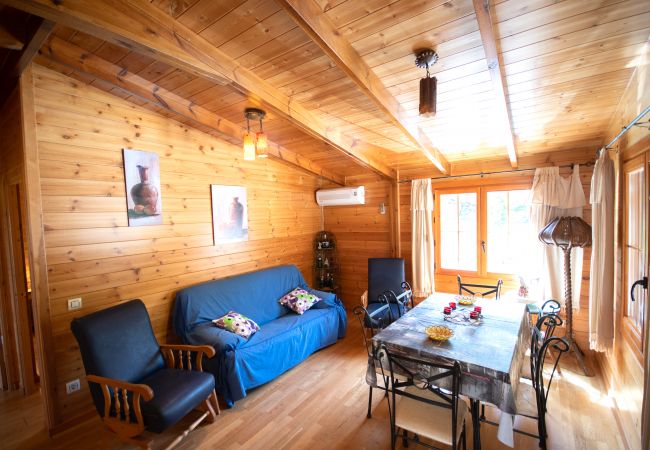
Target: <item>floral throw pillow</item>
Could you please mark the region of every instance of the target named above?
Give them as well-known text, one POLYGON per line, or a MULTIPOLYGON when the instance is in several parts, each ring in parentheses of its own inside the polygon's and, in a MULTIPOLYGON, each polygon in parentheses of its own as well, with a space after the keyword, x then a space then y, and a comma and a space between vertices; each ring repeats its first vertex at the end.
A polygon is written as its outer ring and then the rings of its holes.
POLYGON ((312 294, 301 288, 297 288, 292 291, 281 298, 278 302, 282 305, 301 315, 322 299, 312 294))
POLYGON ((242 337, 247 339, 261 328, 251 319, 236 312, 231 311, 220 318, 213 320, 213 323, 218 327, 234 333, 242 337))

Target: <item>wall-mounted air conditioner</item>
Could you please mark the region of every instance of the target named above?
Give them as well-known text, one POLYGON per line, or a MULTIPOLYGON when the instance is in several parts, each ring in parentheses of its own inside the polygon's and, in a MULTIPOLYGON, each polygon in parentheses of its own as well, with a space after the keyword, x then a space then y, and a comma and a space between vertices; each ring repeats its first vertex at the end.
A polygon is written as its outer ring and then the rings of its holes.
POLYGON ((365 204, 365 190, 363 185, 358 187, 350 187, 330 189, 324 189, 316 191, 316 198, 318 205, 323 206, 361 205, 365 204))

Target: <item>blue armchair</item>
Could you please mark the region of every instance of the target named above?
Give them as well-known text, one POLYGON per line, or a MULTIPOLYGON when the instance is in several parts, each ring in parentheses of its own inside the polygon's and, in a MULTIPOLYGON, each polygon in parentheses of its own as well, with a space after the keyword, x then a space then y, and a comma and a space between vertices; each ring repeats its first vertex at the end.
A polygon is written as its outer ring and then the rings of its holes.
MULTIPOLYGON (((192 430, 205 419, 214 423, 219 410, 214 388, 215 384, 213 375, 202 371, 202 358, 204 354, 210 357, 214 356, 214 349, 209 346, 159 345, 154 335, 148 313, 141 300, 134 300, 73 320, 70 328, 78 342, 94 404, 105 425, 124 442, 148 449, 151 441, 141 436, 145 430, 160 433, 177 423, 191 411, 200 406, 204 413, 187 429, 192 430)), ((178 444, 187 431, 174 441, 172 445, 178 444)))

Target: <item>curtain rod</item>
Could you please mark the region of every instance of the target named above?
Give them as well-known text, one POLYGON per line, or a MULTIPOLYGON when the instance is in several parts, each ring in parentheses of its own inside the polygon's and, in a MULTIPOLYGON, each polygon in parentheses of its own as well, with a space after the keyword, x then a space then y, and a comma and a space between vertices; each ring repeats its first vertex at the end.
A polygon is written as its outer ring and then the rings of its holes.
MULTIPOLYGON (((604 149, 609 149, 626 133, 634 126, 641 126, 645 124, 639 120, 650 112, 650 106, 647 106, 639 115, 632 120, 629 124, 622 128, 621 132, 615 137, 605 146, 597 150, 596 155, 597 159, 600 155, 600 152, 604 149)), ((650 130, 650 119, 647 123, 650 130)))
MULTIPOLYGON (((529 169, 515 169, 504 171, 483 172, 468 174, 464 174, 452 176, 428 177, 432 180, 441 180, 439 179, 452 180, 457 178, 474 177, 479 176, 500 174, 509 173, 531 172, 536 170, 534 167, 529 169)), ((576 164, 566 164, 568 165, 554 166, 560 168, 573 168, 576 164)), ((590 161, 579 165, 588 167, 593 166, 594 162, 590 161)), ((407 183, 412 181, 412 179, 406 179, 402 180, 399 180, 398 183, 407 183)))

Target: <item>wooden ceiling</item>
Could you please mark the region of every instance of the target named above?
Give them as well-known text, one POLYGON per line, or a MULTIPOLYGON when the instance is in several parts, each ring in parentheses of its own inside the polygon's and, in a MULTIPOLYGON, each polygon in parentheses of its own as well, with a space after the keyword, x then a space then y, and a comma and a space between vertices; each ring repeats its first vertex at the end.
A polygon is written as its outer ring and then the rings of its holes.
POLYGON ((103 89, 215 134, 224 132, 192 118, 191 109, 196 106, 233 124, 232 130, 245 126, 243 111, 246 106, 260 106, 270 111, 264 126, 270 139, 294 159, 304 158, 318 170, 344 177, 371 170, 393 177, 397 168, 401 178, 421 174, 460 173, 464 165, 530 166, 550 161, 561 152, 591 153, 602 144, 608 124, 650 34, 650 1, 610 0, 496 0, 483 13, 481 0, 366 0, 218 0, 95 1, 92 9, 79 0, 62 1, 58 8, 46 0, 12 1, 7 4, 60 23, 36 61, 103 89), (117 74, 108 75, 83 64, 89 53, 187 101, 189 113, 181 114, 123 84, 117 74), (431 70, 438 80, 438 112, 434 118, 418 117, 418 88, 425 71, 414 66, 414 51, 424 47, 434 47, 441 57, 431 70), (508 136, 513 138, 517 162, 507 155, 508 136))

